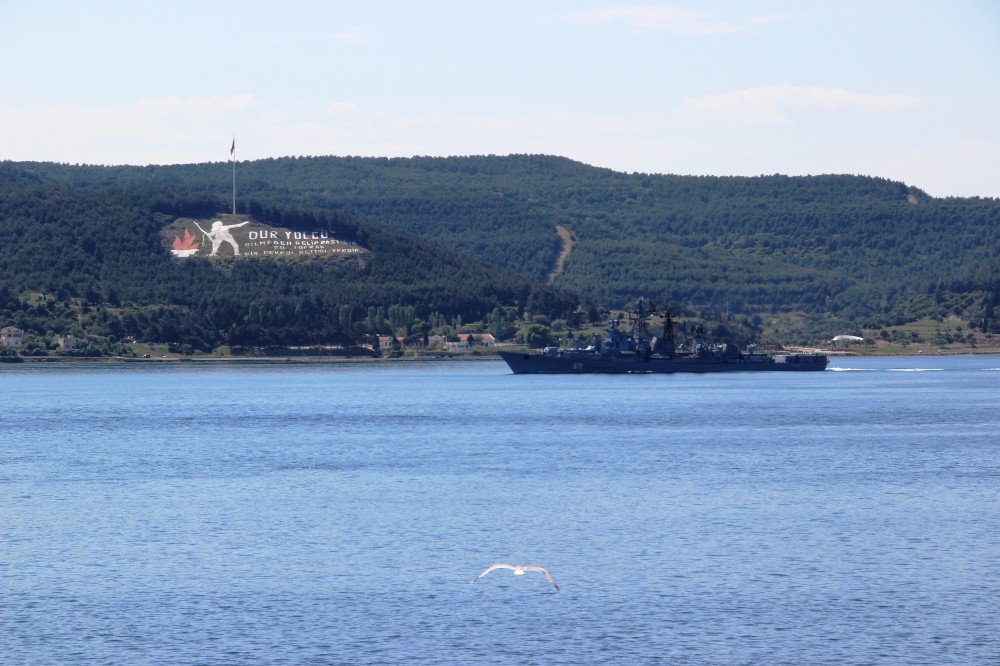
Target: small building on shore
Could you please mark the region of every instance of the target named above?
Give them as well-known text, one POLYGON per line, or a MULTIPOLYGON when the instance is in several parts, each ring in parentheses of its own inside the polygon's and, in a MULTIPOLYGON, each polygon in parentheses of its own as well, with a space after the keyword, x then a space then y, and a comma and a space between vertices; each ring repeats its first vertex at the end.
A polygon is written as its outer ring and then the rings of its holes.
POLYGON ((57 336, 56 339, 60 350, 67 351, 75 351, 78 347, 79 339, 75 336, 71 334, 57 336))
POLYGON ((494 336, 488 332, 478 332, 476 333, 465 333, 459 334, 460 341, 469 343, 469 345, 480 344, 487 347, 492 346, 496 344, 496 340, 494 336))
POLYGON ((0 345, 12 348, 17 348, 23 343, 24 331, 18 328, 11 326, 7 326, 0 330, 0 345))

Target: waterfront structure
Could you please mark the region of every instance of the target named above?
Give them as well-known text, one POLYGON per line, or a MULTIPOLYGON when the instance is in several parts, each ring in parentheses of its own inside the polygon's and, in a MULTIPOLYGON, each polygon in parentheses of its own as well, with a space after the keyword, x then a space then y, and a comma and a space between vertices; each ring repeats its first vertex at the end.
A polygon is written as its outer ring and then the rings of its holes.
POLYGON ((24 331, 18 328, 11 326, 7 326, 0 330, 0 345, 12 348, 17 348, 23 343, 24 331))
POLYGON ((59 349, 65 351, 72 351, 77 349, 79 340, 77 337, 71 334, 67 334, 55 337, 59 345, 59 349))

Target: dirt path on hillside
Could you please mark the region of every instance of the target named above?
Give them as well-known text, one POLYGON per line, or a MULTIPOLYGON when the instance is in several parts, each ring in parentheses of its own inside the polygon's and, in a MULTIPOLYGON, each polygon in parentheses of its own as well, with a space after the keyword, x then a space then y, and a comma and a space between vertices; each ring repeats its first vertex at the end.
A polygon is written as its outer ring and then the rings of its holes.
POLYGON ((551 283, 563 272, 564 264, 572 249, 574 241, 571 232, 566 228, 558 225, 554 228, 562 241, 563 245, 554 267, 547 277, 547 281, 551 283))

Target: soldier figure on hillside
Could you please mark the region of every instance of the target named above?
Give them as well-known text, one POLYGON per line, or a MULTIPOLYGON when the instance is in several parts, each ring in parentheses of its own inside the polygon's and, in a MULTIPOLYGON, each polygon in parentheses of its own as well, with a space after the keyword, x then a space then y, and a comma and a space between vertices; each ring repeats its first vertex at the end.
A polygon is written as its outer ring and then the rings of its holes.
POLYGON ((239 256, 240 252, 239 247, 229 230, 249 224, 249 221, 231 225, 223 225, 221 221, 217 220, 212 223, 211 232, 206 232, 196 221, 195 224, 202 233, 212 241, 212 250, 209 256, 215 256, 218 250, 224 242, 228 243, 232 246, 235 256, 239 256))

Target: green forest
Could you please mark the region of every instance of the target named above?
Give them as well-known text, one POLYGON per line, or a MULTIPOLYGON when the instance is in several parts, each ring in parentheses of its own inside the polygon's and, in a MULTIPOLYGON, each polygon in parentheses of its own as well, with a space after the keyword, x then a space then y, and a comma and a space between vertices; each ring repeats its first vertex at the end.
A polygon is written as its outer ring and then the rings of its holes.
POLYGON ((425 328, 429 320, 437 323, 484 320, 493 312, 505 312, 508 319, 530 312, 552 319, 573 315, 580 305, 575 295, 397 229, 342 213, 318 212, 251 202, 246 211, 252 218, 275 225, 303 230, 328 229, 371 250, 361 258, 286 260, 240 260, 174 259, 163 247, 162 228, 178 217, 210 217, 225 209, 225 201, 210 197, 111 187, 85 191, 70 185, 49 183, 7 164, 0 166, 0 327, 12 325, 28 332, 30 350, 51 348, 54 335, 72 333, 92 340, 95 352, 110 353, 124 340, 176 343, 185 349, 207 351, 219 345, 252 346, 364 343, 373 334, 425 328))
MULTIPOLYGON (((308 228, 331 224, 374 252, 371 262, 238 262, 224 266, 181 267, 153 249, 165 220, 226 210, 232 174, 228 163, 135 167, 6 162, 2 164, 4 198, 0 215, 0 283, 24 302, 26 292, 43 292, 60 301, 80 297, 109 309, 116 300, 132 304, 136 320, 173 321, 193 345, 357 339, 374 330, 368 308, 413 307, 422 324, 433 314, 481 321, 497 308, 567 319, 582 304, 618 309, 644 297, 684 315, 760 329, 761 318, 796 317, 783 333, 798 342, 814 342, 830 332, 897 325, 923 317, 959 316, 976 330, 997 332, 1000 297, 1000 200, 977 198, 933 198, 913 186, 880 178, 844 175, 818 176, 703 177, 620 173, 553 156, 519 155, 437 158, 289 157, 242 162, 237 165, 238 210, 275 225, 308 228), (549 288, 544 285, 562 245, 555 226, 567 228, 575 241, 562 271, 549 288)), ((130 320, 127 335, 165 335, 130 320)))
MULTIPOLYGON (((996 260, 1000 239, 1000 201, 993 199, 933 199, 918 189, 884 179, 855 176, 700 177, 618 173, 557 157, 525 155, 411 159, 316 157, 268 159, 238 164, 240 197, 353 214, 435 240, 539 280, 549 274, 561 245, 554 226, 570 228, 577 242, 557 282, 592 300, 618 307, 641 296, 686 307, 751 313, 776 308, 857 319, 892 314, 896 304, 955 274, 972 275, 996 260)), ((230 172, 225 164, 144 167, 87 167, 47 164, 19 164, 33 173, 89 189, 151 187, 184 193, 217 194, 228 192, 230 172)))

